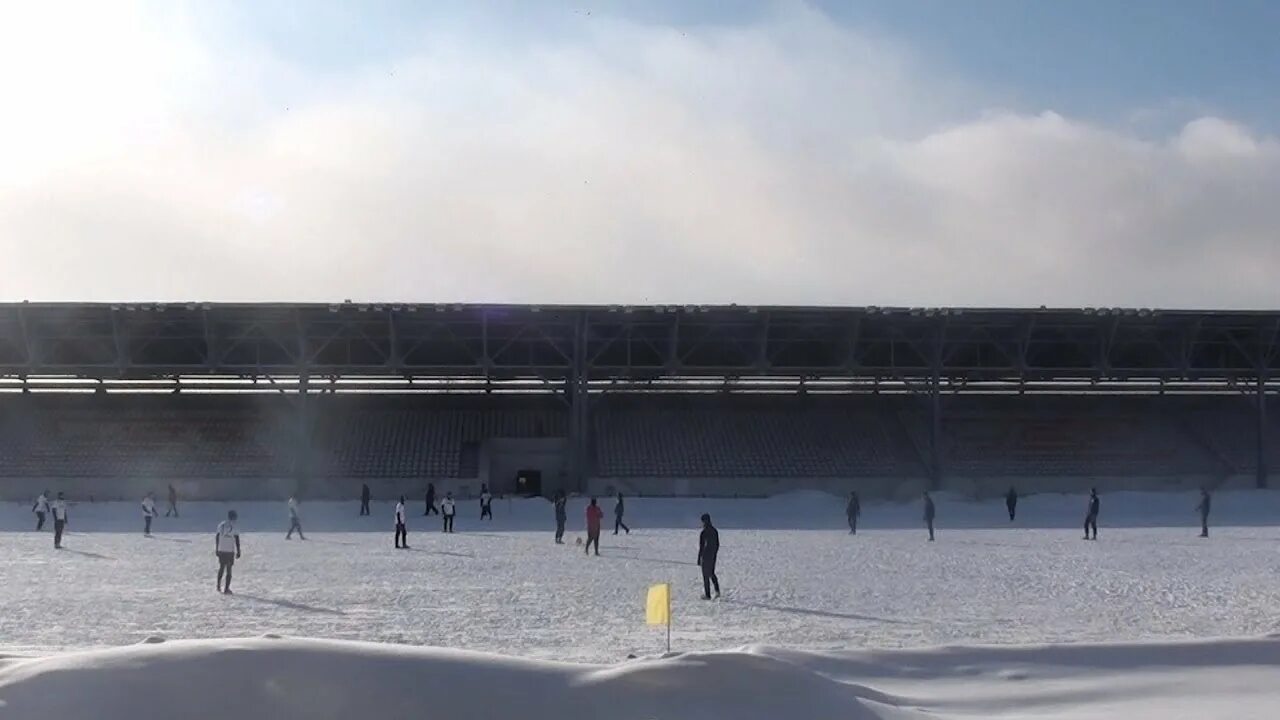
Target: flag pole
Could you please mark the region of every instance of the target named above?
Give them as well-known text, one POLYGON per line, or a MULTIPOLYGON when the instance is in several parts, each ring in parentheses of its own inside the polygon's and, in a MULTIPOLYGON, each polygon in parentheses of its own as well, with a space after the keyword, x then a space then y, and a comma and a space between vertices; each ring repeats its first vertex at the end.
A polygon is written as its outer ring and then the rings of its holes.
POLYGON ((668 591, 667 598, 667 646, 666 651, 669 655, 671 651, 671 626, 672 622, 671 605, 671 596, 670 591, 668 591))

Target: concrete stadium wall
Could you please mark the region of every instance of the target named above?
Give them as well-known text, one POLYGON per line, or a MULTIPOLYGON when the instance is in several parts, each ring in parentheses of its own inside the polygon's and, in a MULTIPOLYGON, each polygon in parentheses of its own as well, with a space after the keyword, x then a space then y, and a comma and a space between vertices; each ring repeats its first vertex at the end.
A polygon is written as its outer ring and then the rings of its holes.
MULTIPOLYGON (((916 499, 929 483, 924 477, 838 478, 590 478, 586 493, 603 497, 621 492, 630 496, 763 497, 801 490, 819 491, 842 496, 855 489, 864 499, 904 501, 916 499)), ((292 478, 223 478, 189 479, 172 482, 183 500, 284 500, 292 494, 310 500, 354 500, 359 498, 361 484, 367 482, 376 501, 386 501, 403 495, 413 503, 422 502, 428 482, 435 484, 438 497, 452 491, 459 500, 477 497, 482 482, 487 482, 483 477, 464 479, 450 478, 312 478, 301 487, 292 478)), ((1047 493, 1085 493, 1093 486, 1104 492, 1128 491, 1175 492, 1208 487, 1212 489, 1250 489, 1256 485, 1253 475, 1211 476, 1189 475, 1170 477, 1138 477, 1118 476, 946 478, 941 490, 980 500, 1002 496, 1012 484, 1023 495, 1047 493)), ((74 501, 136 501, 150 490, 163 502, 168 480, 148 478, 6 478, 0 478, 0 501, 28 501, 43 491, 64 493, 74 501)), ((544 475, 544 495, 557 489, 558 476, 544 475)), ((497 494, 510 490, 498 487, 497 494)))
POLYGON ((1096 487, 1101 492, 1136 491, 1155 492, 1167 491, 1171 492, 1197 490, 1203 487, 1214 489, 1243 489, 1256 487, 1254 476, 1214 476, 1199 474, 1156 477, 1130 476, 1006 477, 976 478, 946 478, 943 483, 943 490, 967 497, 983 499, 1002 497, 1012 485, 1022 495, 1053 493, 1085 493, 1096 487))
POLYGON ((494 438, 483 443, 480 452, 480 475, 495 494, 515 493, 516 489, 515 477, 518 472, 526 470, 538 470, 541 474, 542 494, 548 496, 565 485, 566 460, 568 441, 563 438, 494 438))
MULTIPOLYGON (((438 496, 443 497, 446 492, 453 492, 458 499, 478 496, 481 481, 477 479, 381 478, 314 478, 301 485, 292 478, 208 478, 172 481, 181 500, 283 500, 294 494, 309 500, 358 500, 362 483, 367 483, 375 500, 384 501, 405 495, 406 499, 421 503, 428 482, 435 484, 438 496)), ((68 498, 77 501, 116 501, 140 500, 147 491, 154 492, 159 500, 165 502, 168 481, 163 479, 97 478, 10 478, 0 478, 0 501, 27 501, 45 490, 51 493, 64 492, 68 498)))
MULTIPOLYGON (((621 492, 627 495, 658 496, 763 497, 801 490, 821 491, 840 496, 856 490, 863 499, 903 501, 914 499, 930 486, 926 477, 786 478, 715 477, 717 478, 593 478, 587 484, 589 495, 606 496, 621 492)), ((1168 492, 1195 490, 1205 486, 1211 489, 1247 489, 1255 487, 1256 479, 1251 475, 1216 476, 1200 475, 1165 477, 1100 476, 945 478, 940 486, 942 491, 976 499, 1002 497, 1012 485, 1023 495, 1051 493, 1056 494, 1081 494, 1096 486, 1101 492, 1135 491, 1168 492)))
POLYGON ((801 490, 821 491, 843 496, 854 489, 867 498, 894 497, 904 489, 928 487, 923 479, 896 477, 870 478, 779 478, 775 477, 651 478, 628 477, 624 478, 591 478, 586 485, 589 494, 607 496, 621 492, 626 495, 653 496, 740 497, 763 497, 801 490))

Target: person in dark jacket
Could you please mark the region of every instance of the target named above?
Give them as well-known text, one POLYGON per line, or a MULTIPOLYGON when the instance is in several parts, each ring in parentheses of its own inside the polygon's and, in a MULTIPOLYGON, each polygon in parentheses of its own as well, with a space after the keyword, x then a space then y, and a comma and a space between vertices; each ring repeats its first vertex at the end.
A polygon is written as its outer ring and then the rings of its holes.
POLYGON ((1006 506, 1010 521, 1013 522, 1016 516, 1016 508, 1018 500, 1018 494, 1015 488, 1011 486, 1008 491, 1005 497, 1006 506))
POLYGON ((851 534, 856 534, 858 519, 860 515, 860 502, 856 491, 850 493, 849 500, 846 509, 846 515, 851 534))
POLYGON ((718 531, 712 524, 710 515, 705 513, 701 516, 702 526, 699 541, 698 564, 701 568, 704 588, 704 599, 712 600, 712 589, 714 586, 714 596, 718 598, 720 594, 720 587, 716 570, 717 557, 720 545, 718 531))
POLYGON ((1085 533, 1084 540, 1097 540, 1097 519, 1100 509, 1100 500, 1098 496, 1096 488, 1092 488, 1088 505, 1088 509, 1084 525, 1085 533), (1092 538, 1089 536, 1092 528, 1092 538))
POLYGON ((370 508, 371 494, 369 486, 366 483, 362 485, 360 515, 362 516, 366 516, 370 515, 370 508))
POLYGON ((436 506, 436 491, 433 483, 429 483, 425 495, 425 504, 424 517, 433 514, 439 514, 439 510, 436 506))
POLYGON ((934 533, 934 523, 936 512, 934 502, 926 490, 923 494, 924 504, 924 513, 923 518, 929 533, 929 541, 932 542, 935 540, 934 533))
POLYGON ((1201 520, 1202 530, 1200 537, 1205 538, 1209 537, 1208 530, 1208 518, 1211 506, 1211 497, 1207 488, 1202 488, 1201 493, 1201 498, 1197 508, 1201 520))
POLYGON ((482 520, 487 518, 492 521, 493 517, 492 512, 492 496, 486 484, 482 484, 480 496, 479 495, 481 513, 479 518, 482 520))
POLYGON ((165 517, 179 517, 177 502, 178 499, 177 492, 173 485, 170 483, 167 488, 168 494, 168 507, 165 517))
POLYGON ((622 493, 618 493, 614 510, 615 518, 615 529, 613 534, 617 536, 619 528, 625 530, 626 534, 629 534, 629 527, 624 523, 623 518, 625 510, 623 497, 622 493))
POLYGON ((555 544, 563 544, 563 539, 567 517, 566 504, 567 506, 567 497, 563 489, 557 491, 553 501, 554 507, 556 525, 555 544))

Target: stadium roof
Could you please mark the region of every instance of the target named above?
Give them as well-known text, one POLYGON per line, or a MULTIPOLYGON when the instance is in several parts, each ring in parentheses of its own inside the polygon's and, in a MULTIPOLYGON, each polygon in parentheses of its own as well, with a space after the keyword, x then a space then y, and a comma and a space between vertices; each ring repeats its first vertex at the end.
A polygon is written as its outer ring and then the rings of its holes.
POLYGON ((0 377, 71 376, 90 378, 141 379, 207 375, 231 376, 541 378, 545 381, 693 377, 822 377, 954 381, 1131 380, 1243 382, 1280 376, 1280 311, 1173 311, 1129 308, 1033 309, 693 306, 563 306, 383 303, 250 304, 194 303, 0 303, 0 377))

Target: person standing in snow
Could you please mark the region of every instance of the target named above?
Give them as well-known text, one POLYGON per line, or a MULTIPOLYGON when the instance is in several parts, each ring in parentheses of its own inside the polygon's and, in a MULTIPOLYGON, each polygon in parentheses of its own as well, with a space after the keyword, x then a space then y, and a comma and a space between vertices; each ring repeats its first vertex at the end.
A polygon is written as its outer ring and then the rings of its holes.
POLYGON ((1084 525, 1085 533, 1084 540, 1097 540, 1097 519, 1100 509, 1100 500, 1098 496, 1096 488, 1091 488, 1091 490, 1087 513, 1084 525), (1090 538, 1090 529, 1092 529, 1092 538, 1090 538))
POLYGON ((404 497, 401 496, 395 507, 395 545, 396 549, 408 549, 407 540, 407 530, 404 497))
POLYGON ((932 542, 935 540, 934 533, 934 521, 936 516, 936 512, 934 502, 926 490, 923 494, 924 504, 924 521, 928 529, 929 537, 929 541, 932 542))
POLYGON ((625 510, 622 492, 618 492, 614 510, 615 518, 615 524, 614 535, 617 535, 620 527, 629 535, 630 530, 623 520, 625 510))
POLYGON ((367 516, 371 514, 370 511, 371 491, 367 483, 363 483, 361 493, 361 505, 359 515, 363 516, 367 516))
POLYGON ((231 594, 232 569, 235 560, 241 557, 240 537, 234 525, 238 517, 236 511, 228 511, 227 519, 218 524, 215 537, 215 554, 219 562, 216 587, 218 592, 225 594, 231 594))
POLYGON ((441 503, 441 512, 443 523, 443 533, 454 533, 454 520, 456 513, 456 504, 452 496, 452 492, 447 492, 445 498, 441 503))
POLYGON ((144 536, 150 536, 153 518, 158 515, 153 493, 147 492, 141 503, 142 510, 144 518, 144 536))
POLYGON ((166 517, 179 517, 177 502, 178 498, 176 490, 172 483, 169 483, 167 488, 168 494, 168 508, 166 512, 166 517))
POLYGON ((557 491, 553 501, 556 525, 555 540, 555 544, 563 544, 563 539, 567 517, 566 507, 567 501, 567 497, 563 489, 557 491))
POLYGON ((716 570, 717 557, 720 545, 718 531, 712 524, 710 515, 705 513, 701 516, 702 526, 699 541, 699 548, 697 562, 701 569, 704 588, 704 599, 708 600, 712 599, 712 589, 714 586, 714 595, 717 599, 720 595, 720 587, 716 570))
POLYGON ((429 483, 425 495, 425 502, 424 517, 428 516, 433 513, 439 514, 439 511, 436 507, 436 491, 433 483, 429 483))
POLYGON ((856 490, 850 493, 846 509, 847 520, 850 530, 850 534, 856 534, 858 520, 860 516, 860 502, 856 490))
POLYGON ((479 497, 481 510, 480 519, 483 520, 487 518, 493 520, 491 503, 492 501, 492 496, 485 484, 482 484, 481 492, 479 497))
POLYGON ((47 495, 47 491, 42 491, 35 501, 32 510, 37 516, 36 532, 42 531, 46 521, 46 516, 50 509, 50 503, 47 495))
POLYGON ((1196 508, 1200 516, 1202 527, 1202 531, 1199 537, 1206 538, 1209 536, 1208 531, 1208 521, 1211 505, 1211 497, 1207 488, 1202 488, 1201 493, 1201 499, 1196 508))
POLYGON ((54 501, 51 505, 51 510, 54 522, 54 537, 55 549, 60 549, 63 534, 68 522, 67 507, 63 492, 58 492, 54 501))
POLYGON ((595 554, 599 556, 599 542, 603 513, 602 509, 598 506, 597 499, 592 497, 585 513, 586 518, 587 536, 587 541, 584 550, 585 554, 590 554, 593 542, 595 547, 595 554))
POLYGON ((300 540, 305 540, 300 520, 298 509, 298 504, 295 497, 291 496, 288 500, 288 510, 290 522, 290 526, 286 536, 287 540, 291 539, 293 532, 296 530, 299 536, 300 540))
POLYGON ((1016 512, 1016 508, 1018 500, 1018 494, 1015 488, 1011 486, 1008 491, 1005 497, 1006 506, 1008 513, 1010 522, 1015 521, 1016 512))

